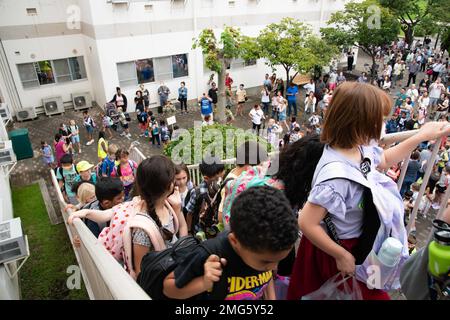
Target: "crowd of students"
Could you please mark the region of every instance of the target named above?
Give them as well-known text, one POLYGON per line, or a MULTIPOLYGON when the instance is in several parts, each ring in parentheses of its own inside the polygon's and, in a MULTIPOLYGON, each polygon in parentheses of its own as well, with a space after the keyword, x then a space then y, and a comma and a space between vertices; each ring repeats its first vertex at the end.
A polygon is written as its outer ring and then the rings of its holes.
MULTIPOLYGON (((395 183, 385 172, 403 159, 421 143, 447 137, 450 133, 447 122, 426 122, 415 136, 393 147, 383 150, 377 144, 384 127, 384 119, 392 110, 391 98, 380 89, 369 84, 354 82, 347 82, 337 86, 325 115, 320 136, 312 131, 307 135, 300 135, 280 151, 277 172, 271 172, 274 163, 257 143, 247 142, 238 149, 237 167, 226 175, 225 168, 220 159, 205 158, 199 168, 204 180, 197 186, 192 185, 186 165, 176 165, 167 157, 155 156, 145 160, 137 166, 129 161, 125 153, 108 146, 108 156, 94 189, 90 186, 90 195, 79 185, 77 196, 79 201, 98 201, 98 206, 78 206, 84 209, 70 214, 69 223, 78 218, 96 226, 96 236, 105 247, 142 287, 146 289, 152 272, 156 272, 153 262, 163 250, 178 250, 189 234, 203 242, 190 248, 189 252, 178 256, 172 272, 158 276, 161 286, 158 294, 151 290, 153 297, 238 300, 277 299, 298 299, 309 295, 338 273, 351 279, 356 278, 364 299, 389 299, 388 291, 399 287, 399 277, 403 264, 410 257, 404 221, 404 205, 395 183), (402 246, 397 263, 390 267, 388 279, 374 289, 369 289, 367 269, 372 260, 368 257, 379 252, 387 237, 394 237, 402 246), (108 174, 117 171, 134 173, 132 191, 125 198, 125 179, 119 174, 108 174), (294 245, 299 241, 300 230, 302 235, 297 251, 294 245), (113 164, 117 153, 120 165, 113 164)), ((89 175, 77 173, 70 163, 62 169, 85 180, 89 175)), ((298 127, 294 125, 294 132, 298 132, 298 127)))

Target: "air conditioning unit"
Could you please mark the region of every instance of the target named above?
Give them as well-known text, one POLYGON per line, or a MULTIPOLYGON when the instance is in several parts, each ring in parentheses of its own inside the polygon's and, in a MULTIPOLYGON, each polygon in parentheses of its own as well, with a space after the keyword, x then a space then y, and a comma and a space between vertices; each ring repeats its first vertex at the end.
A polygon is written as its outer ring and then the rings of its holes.
POLYGON ((0 117, 6 122, 10 120, 11 120, 11 114, 8 105, 5 103, 0 103, 0 117))
POLYGON ((21 221, 19 217, 14 219, 5 221, 0 223, 0 264, 9 262, 17 260, 25 257, 28 255, 28 251, 26 237, 27 236, 23 235, 21 221))
POLYGON ((12 164, 16 162, 16 157, 13 148, 11 140, 7 140, 5 141, 0 141, 0 166, 2 166, 12 164))
POLYGON ((65 110, 63 105, 63 101, 61 96, 54 96, 56 97, 51 97, 45 98, 41 101, 43 101, 44 110, 47 116, 51 116, 51 115, 64 113, 65 110))
POLYGON ((90 95, 91 94, 87 92, 85 93, 76 93, 72 94, 72 99, 75 111, 76 110, 80 110, 87 109, 92 107, 92 100, 90 95))
POLYGON ((17 111, 16 116, 16 117, 18 121, 22 121, 31 119, 35 119, 37 116, 35 109, 32 107, 30 108, 24 108, 23 110, 17 111))

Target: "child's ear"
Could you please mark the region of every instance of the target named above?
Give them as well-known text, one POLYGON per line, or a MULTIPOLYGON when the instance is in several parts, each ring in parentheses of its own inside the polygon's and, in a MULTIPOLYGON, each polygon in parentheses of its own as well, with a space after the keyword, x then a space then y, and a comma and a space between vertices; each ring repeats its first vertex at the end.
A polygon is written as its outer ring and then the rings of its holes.
POLYGON ((233 247, 237 247, 239 246, 239 242, 235 236, 234 233, 230 232, 228 235, 228 239, 233 247))
POLYGON ((112 201, 110 200, 102 200, 104 201, 100 201, 100 203, 101 207, 105 209, 109 209, 112 208, 112 201))

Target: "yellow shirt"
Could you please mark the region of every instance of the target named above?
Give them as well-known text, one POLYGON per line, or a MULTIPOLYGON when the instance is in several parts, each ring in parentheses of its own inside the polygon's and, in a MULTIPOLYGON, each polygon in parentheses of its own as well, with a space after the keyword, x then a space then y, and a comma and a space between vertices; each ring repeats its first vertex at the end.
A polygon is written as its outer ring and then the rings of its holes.
POLYGON ((100 138, 98 142, 98 157, 102 159, 106 158, 107 154, 103 149, 101 145, 102 145, 102 142, 104 142, 107 150, 108 148, 108 143, 104 138, 100 138))

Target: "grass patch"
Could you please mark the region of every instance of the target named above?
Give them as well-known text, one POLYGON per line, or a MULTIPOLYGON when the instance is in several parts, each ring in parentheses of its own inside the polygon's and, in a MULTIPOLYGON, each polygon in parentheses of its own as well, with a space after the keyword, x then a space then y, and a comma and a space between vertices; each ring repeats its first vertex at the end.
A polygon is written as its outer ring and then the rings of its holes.
POLYGON ((69 290, 66 285, 66 279, 71 275, 66 273, 67 268, 71 265, 78 265, 64 224, 56 225, 51 225, 41 193, 38 183, 29 186, 12 189, 13 206, 15 217, 20 217, 22 222, 25 234, 27 234, 30 248, 30 257, 24 265, 19 273, 22 298, 26 300, 46 299, 67 300, 89 299, 82 280, 81 290, 69 290))

